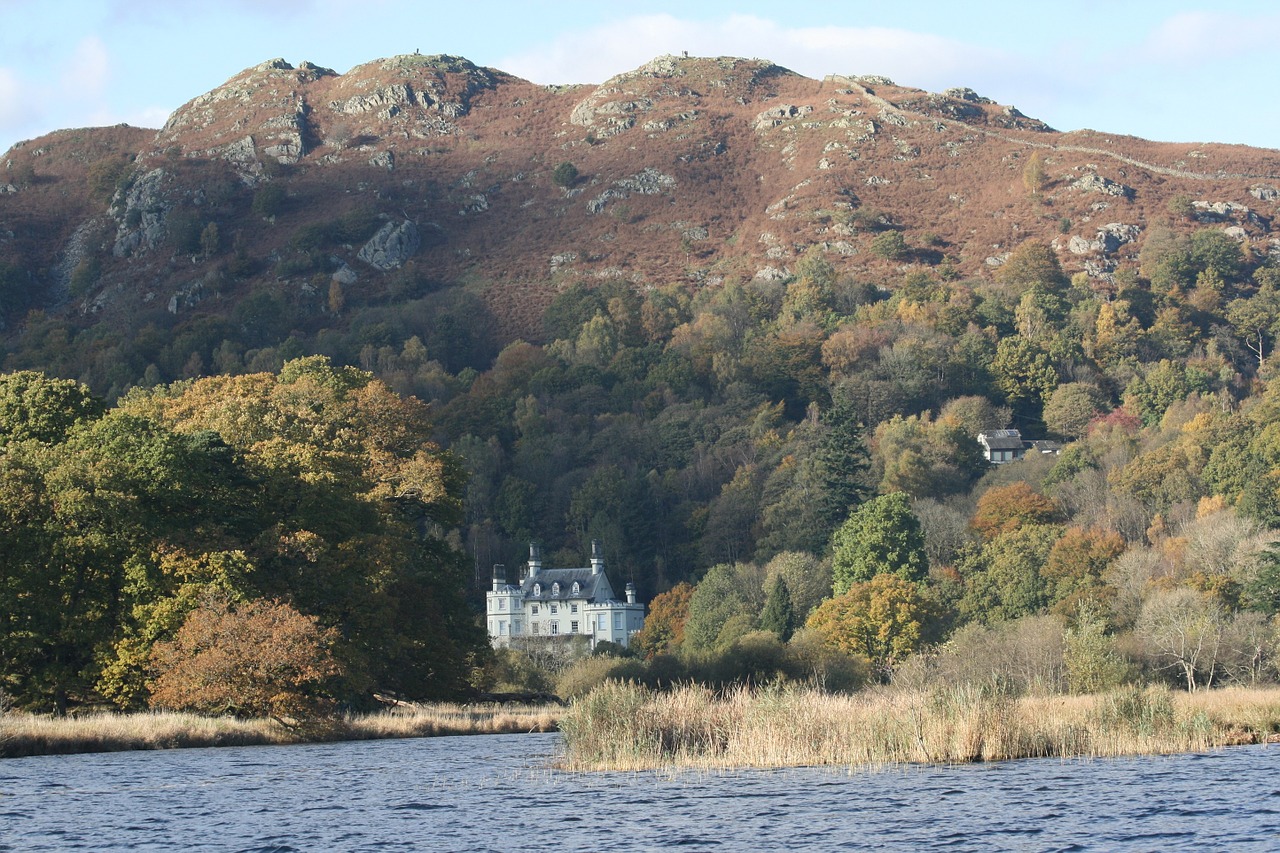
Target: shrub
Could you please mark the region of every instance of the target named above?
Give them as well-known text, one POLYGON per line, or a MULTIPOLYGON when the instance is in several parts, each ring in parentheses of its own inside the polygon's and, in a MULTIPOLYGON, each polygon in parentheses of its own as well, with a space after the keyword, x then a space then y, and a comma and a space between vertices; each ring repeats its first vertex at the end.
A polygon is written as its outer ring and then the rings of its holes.
POLYGON ((304 615, 282 602, 257 600, 235 605, 224 599, 211 599, 190 613, 172 640, 155 644, 151 661, 159 673, 152 685, 151 703, 153 707, 204 713, 267 717, 285 721, 304 721, 322 716, 333 707, 324 685, 343 671, 330 652, 338 636, 335 630, 321 628, 315 617, 304 615))
POLYGON ((579 170, 571 163, 566 161, 559 164, 555 167, 552 173, 553 182, 558 186, 564 188, 570 188, 576 183, 579 177, 579 170))

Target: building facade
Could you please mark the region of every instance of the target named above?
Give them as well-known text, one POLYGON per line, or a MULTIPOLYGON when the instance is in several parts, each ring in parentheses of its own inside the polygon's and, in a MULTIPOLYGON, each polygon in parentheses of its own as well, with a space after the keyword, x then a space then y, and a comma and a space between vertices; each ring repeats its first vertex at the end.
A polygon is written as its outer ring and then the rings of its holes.
POLYGON ((632 636, 643 627, 644 605, 637 602, 634 583, 626 584, 623 600, 618 600, 606 573, 600 541, 593 539, 590 566, 581 568, 547 569, 542 568, 539 545, 531 544, 526 576, 515 584, 508 583, 504 566, 495 566, 491 590, 486 595, 486 614, 488 633, 494 646, 508 646, 513 639, 585 636, 593 649, 598 642, 606 641, 628 646, 632 636))

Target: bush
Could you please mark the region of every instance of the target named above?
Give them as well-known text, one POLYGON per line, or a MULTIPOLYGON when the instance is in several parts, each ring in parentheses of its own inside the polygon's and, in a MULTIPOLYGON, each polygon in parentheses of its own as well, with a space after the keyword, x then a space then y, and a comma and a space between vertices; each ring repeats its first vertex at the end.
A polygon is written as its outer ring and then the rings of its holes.
POLYGON ((579 171, 571 162, 562 162, 555 167, 552 173, 553 182, 558 186, 566 189, 572 187, 577 181, 579 177, 579 171))
POLYGON ((338 632, 320 627, 315 617, 303 615, 285 603, 259 600, 234 605, 224 599, 211 599, 190 613, 172 640, 155 644, 151 660, 159 674, 152 686, 152 707, 216 714, 267 717, 291 721, 304 721, 326 715, 333 707, 324 685, 343 671, 330 652, 338 632))
POLYGON ((265 219, 271 219, 283 212, 287 199, 286 193, 281 185, 273 183, 269 183, 260 187, 255 193, 251 206, 252 212, 265 219))

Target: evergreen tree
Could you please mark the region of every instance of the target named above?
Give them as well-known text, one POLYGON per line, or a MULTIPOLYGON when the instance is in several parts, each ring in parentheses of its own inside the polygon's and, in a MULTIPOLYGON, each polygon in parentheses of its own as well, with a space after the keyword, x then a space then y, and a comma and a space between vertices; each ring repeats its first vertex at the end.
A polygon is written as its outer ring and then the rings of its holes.
POLYGON ((796 620, 791 597, 787 583, 782 577, 777 577, 771 587, 759 620, 760 627, 777 635, 782 642, 787 642, 794 633, 796 620))
POLYGON ((869 465, 869 456, 865 443, 863 426, 858 419, 854 407, 845 400, 833 397, 831 406, 820 418, 825 430, 817 449, 816 468, 822 490, 819 501, 823 516, 832 529, 868 496, 865 477, 869 465))

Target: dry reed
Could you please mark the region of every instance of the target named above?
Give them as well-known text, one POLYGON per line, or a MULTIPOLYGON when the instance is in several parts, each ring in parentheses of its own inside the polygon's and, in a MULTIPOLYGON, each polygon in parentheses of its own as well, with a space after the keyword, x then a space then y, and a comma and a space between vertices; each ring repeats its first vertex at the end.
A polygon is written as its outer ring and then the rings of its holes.
POLYGON ((161 712, 128 714, 101 712, 61 718, 23 713, 0 714, 0 757, 172 748, 281 744, 325 740, 355 740, 457 735, 521 733, 555 731, 562 708, 554 706, 526 707, 494 704, 469 706, 435 704, 427 705, 405 705, 383 712, 353 715, 305 727, 287 727, 273 720, 199 716, 193 714, 161 712))
POLYGON ((968 686, 935 692, 876 690, 845 697, 802 688, 738 689, 722 696, 694 685, 663 694, 617 682, 605 684, 575 704, 561 722, 566 747, 564 766, 571 769, 638 770, 677 766, 701 769, 832 765, 858 767, 913 763, 956 763, 1032 757, 1103 757, 1197 751, 1231 744, 1267 742, 1280 730, 1280 690, 1228 689, 1189 695, 1158 688, 1129 688, 1100 696, 1012 698, 968 686))

